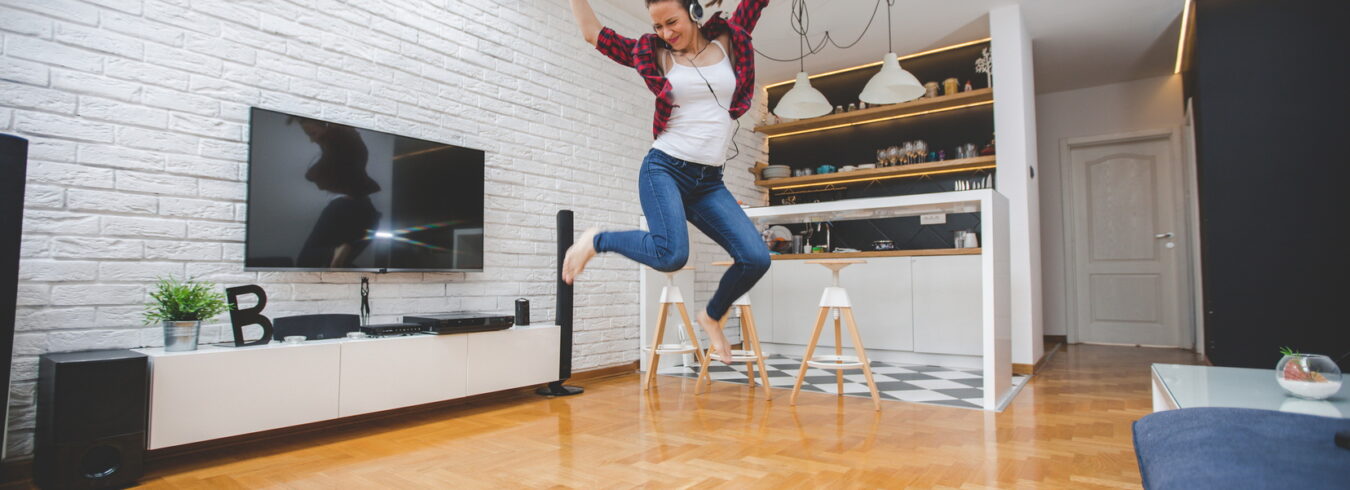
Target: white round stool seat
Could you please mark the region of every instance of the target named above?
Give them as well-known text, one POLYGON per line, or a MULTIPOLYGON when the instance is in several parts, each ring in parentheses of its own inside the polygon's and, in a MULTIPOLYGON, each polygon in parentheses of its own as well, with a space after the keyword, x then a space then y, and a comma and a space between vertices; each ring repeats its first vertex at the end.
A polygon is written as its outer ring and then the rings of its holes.
MULTIPOLYGON (((655 350, 658 355, 686 354, 697 352, 697 348, 691 344, 659 344, 655 350)), ((650 347, 643 347, 644 352, 650 352, 654 349, 650 347)))
POLYGON ((851 301, 844 287, 830 286, 824 289, 819 305, 821 307, 844 308, 852 308, 851 301))
POLYGON ((669 304, 684 303, 681 290, 675 284, 675 276, 681 272, 696 269, 692 266, 687 266, 678 270, 667 272, 663 272, 667 277, 667 284, 662 288, 659 303, 669 304))
POLYGON ((854 356, 830 355, 817 355, 807 362, 808 366, 823 369, 856 369, 861 368, 863 364, 858 357, 854 356))
POLYGON ((750 350, 732 350, 732 362, 746 362, 757 361, 759 358, 755 352, 750 350))

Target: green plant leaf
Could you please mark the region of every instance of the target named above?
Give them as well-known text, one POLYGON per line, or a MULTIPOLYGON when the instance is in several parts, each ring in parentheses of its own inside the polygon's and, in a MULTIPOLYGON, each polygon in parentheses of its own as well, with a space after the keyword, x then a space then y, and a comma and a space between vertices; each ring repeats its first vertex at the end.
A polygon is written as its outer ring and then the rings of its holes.
POLYGON ((146 305, 145 320, 147 324, 151 324, 164 321, 202 321, 211 319, 227 310, 224 294, 216 290, 216 285, 209 282, 177 279, 171 276, 166 278, 160 277, 149 294, 153 301, 146 305))

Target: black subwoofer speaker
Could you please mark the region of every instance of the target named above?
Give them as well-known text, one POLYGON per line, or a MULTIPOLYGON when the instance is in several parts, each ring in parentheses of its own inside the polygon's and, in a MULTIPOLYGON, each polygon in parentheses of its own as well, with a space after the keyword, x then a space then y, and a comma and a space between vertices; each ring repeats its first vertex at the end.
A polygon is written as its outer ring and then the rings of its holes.
POLYGON ((148 358, 128 349, 40 355, 34 469, 34 481, 43 488, 111 488, 131 485, 142 475, 146 437, 148 393, 148 358))
MULTIPOLYGON (((15 323, 18 266, 21 239, 22 215, 26 178, 27 151, 28 145, 26 140, 10 135, 0 134, 0 367, 0 377, 6 385, 0 399, 7 410, 12 357, 12 347, 15 323)), ((0 440, 7 440, 7 426, 4 435, 0 440)))

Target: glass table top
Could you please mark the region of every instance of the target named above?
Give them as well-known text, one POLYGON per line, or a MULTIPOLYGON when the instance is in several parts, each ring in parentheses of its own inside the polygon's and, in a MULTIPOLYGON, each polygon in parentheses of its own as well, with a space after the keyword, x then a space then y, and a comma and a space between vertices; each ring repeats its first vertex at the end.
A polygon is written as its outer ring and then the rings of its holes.
POLYGON ((1168 364, 1152 364, 1153 373, 1179 408, 1205 407, 1229 407, 1263 409, 1342 418, 1350 418, 1350 383, 1343 383, 1339 391, 1328 399, 1317 401, 1301 399, 1288 394, 1277 384, 1274 369, 1259 369, 1168 364))

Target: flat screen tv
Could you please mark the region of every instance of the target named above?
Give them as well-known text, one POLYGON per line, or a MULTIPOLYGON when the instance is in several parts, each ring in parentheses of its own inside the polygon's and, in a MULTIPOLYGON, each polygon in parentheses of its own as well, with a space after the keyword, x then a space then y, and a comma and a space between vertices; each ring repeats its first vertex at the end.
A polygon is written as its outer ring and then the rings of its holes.
POLYGON ((483 215, 485 155, 484 151, 396 135, 253 107, 251 111, 245 259, 246 271, 481 271, 483 267, 483 215))

